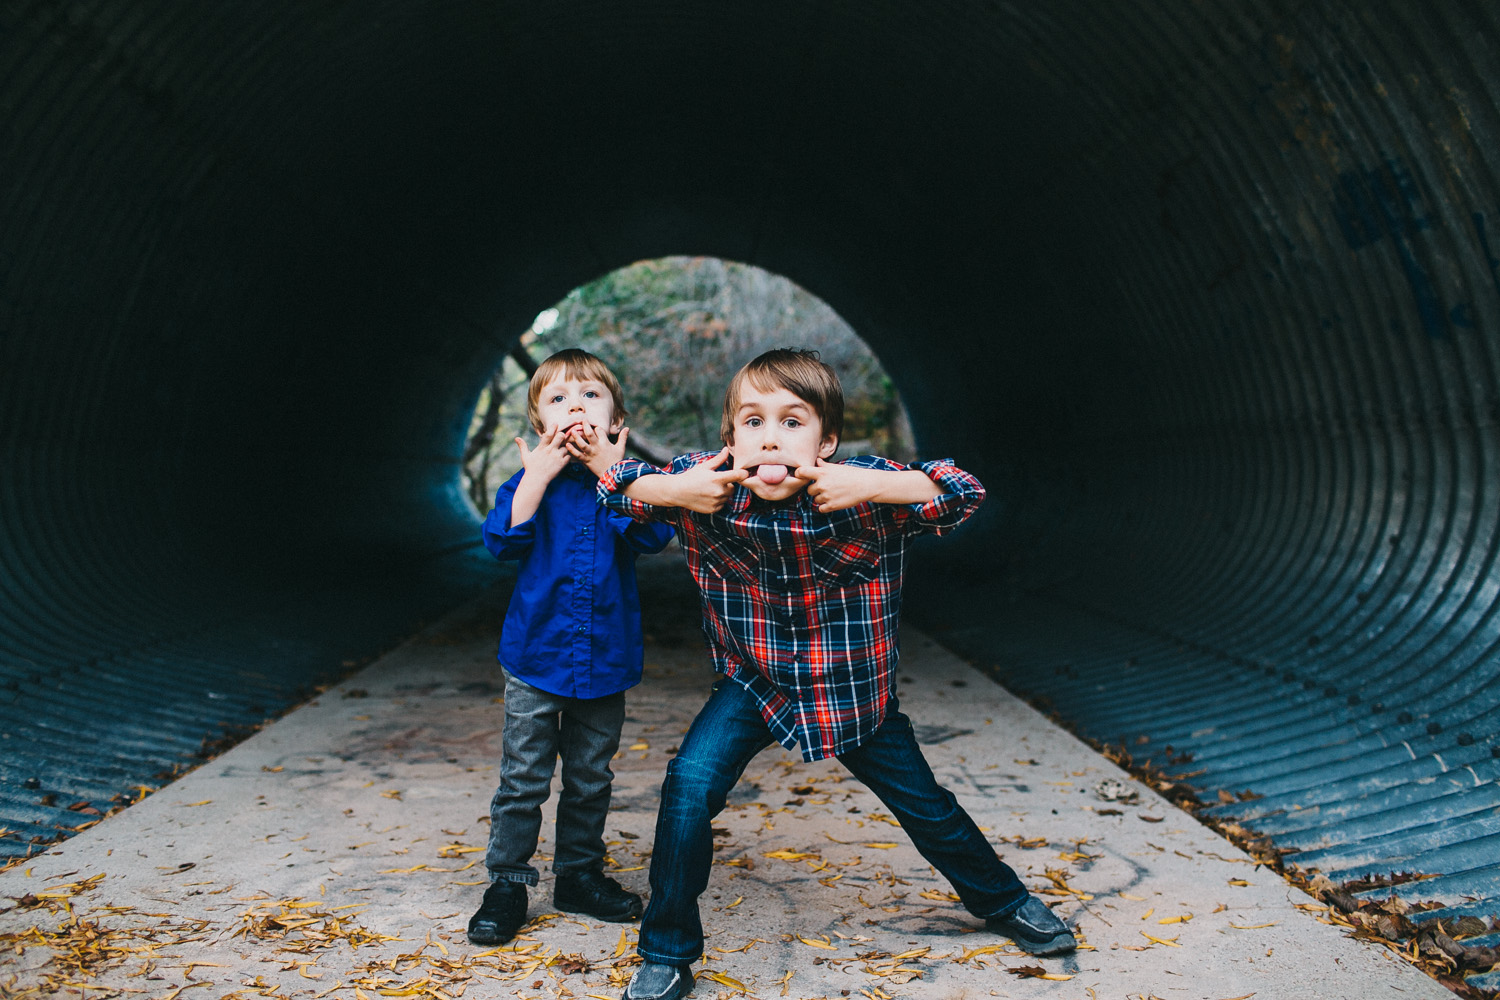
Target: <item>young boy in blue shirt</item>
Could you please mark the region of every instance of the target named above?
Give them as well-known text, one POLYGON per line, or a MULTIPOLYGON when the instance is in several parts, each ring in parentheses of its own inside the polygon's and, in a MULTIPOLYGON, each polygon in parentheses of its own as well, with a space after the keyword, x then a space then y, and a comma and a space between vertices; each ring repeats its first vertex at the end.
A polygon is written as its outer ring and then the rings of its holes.
POLYGON ((561 756, 563 786, 557 807, 553 900, 558 909, 618 922, 640 916, 641 899, 603 874, 604 832, 613 776, 610 762, 618 747, 624 716, 624 691, 641 680, 643 644, 635 570, 636 556, 661 551, 674 535, 671 526, 638 523, 596 503, 598 477, 624 455, 626 410, 617 379, 597 357, 572 348, 557 353, 537 367, 528 389, 528 417, 540 440, 534 449, 515 439, 525 468, 500 487, 483 527, 484 545, 497 557, 521 562, 498 648, 506 679, 501 777, 490 808, 491 825, 486 864, 492 881, 468 926, 468 939, 477 944, 503 944, 526 922, 527 887, 537 884, 538 872, 530 863, 538 843, 542 805, 549 795, 555 763, 561 756))
POLYGON ((663 782, 650 871, 651 903, 643 916, 637 949, 643 961, 624 993, 624 1000, 678 1000, 694 988, 690 965, 704 953, 698 898, 707 886, 713 855, 711 820, 725 805, 728 793, 755 754, 776 741, 811 761, 834 756, 879 797, 924 857, 951 882, 966 909, 1031 954, 1058 954, 1076 948, 1074 935, 1005 865, 952 793, 938 784, 896 699, 897 632, 907 549, 916 535, 945 533, 969 518, 985 496, 977 479, 944 460, 904 467, 870 455, 830 464, 842 431, 843 397, 836 374, 813 353, 778 349, 749 362, 729 384, 721 422, 722 452, 679 455, 668 474, 641 461, 623 461, 600 479, 599 495, 610 507, 647 522, 676 524, 702 599, 705 633, 715 667, 724 674, 693 723, 663 782))

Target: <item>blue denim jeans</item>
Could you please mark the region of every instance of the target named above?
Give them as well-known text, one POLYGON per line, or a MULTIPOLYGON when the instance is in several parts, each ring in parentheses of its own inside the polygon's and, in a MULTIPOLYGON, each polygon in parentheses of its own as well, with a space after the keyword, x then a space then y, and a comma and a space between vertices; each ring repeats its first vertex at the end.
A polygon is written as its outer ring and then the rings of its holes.
MULTIPOLYGON (((713 854, 711 823, 753 756, 774 742, 753 698, 735 682, 721 679, 682 743, 679 755, 670 762, 662 789, 650 871, 651 898, 642 920, 637 951, 646 961, 686 966, 703 955, 703 933, 697 900, 708 884, 713 854)), ((1014 871, 1002 861, 952 793, 940 786, 917 745, 909 719, 899 712, 893 696, 885 722, 864 744, 839 756, 840 763, 880 798, 923 856, 952 884, 966 909, 979 918, 1006 916, 1023 903, 1029 893, 1014 871)))
POLYGON ((537 689, 506 672, 505 717, 500 781, 490 807, 491 827, 486 862, 491 881, 508 880, 536 886, 539 873, 529 862, 538 845, 543 805, 550 793, 554 771, 561 757, 562 790, 558 800, 553 870, 596 868, 602 864, 605 851, 603 834, 610 802, 613 774, 610 762, 619 745, 625 710, 625 693, 593 699, 566 698, 537 689))

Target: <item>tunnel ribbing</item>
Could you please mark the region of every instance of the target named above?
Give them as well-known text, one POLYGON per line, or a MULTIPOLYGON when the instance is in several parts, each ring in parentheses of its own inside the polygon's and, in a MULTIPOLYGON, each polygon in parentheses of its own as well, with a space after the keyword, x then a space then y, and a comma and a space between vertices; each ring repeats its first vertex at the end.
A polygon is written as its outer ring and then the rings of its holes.
POLYGON ((0 797, 13 851, 77 818, 65 805, 108 797, 182 763, 219 724, 251 724, 493 576, 477 555, 454 461, 477 387, 532 315, 578 284, 635 258, 707 252, 782 272, 830 301, 870 341, 899 381, 923 447, 976 470, 994 499, 956 544, 933 549, 921 620, 1023 693, 1047 697, 1085 733, 1191 759, 1197 785, 1264 795, 1230 809, 1338 875, 1410 868, 1444 873, 1421 894, 1500 896, 1493 850, 1499 679, 1496 675, 1497 234, 1495 13, 1481 3, 1165 5, 1076 1, 1037 8, 973 4, 674 4, 221 5, 9 3, 0 9, 0 647, 4 732, 0 797))

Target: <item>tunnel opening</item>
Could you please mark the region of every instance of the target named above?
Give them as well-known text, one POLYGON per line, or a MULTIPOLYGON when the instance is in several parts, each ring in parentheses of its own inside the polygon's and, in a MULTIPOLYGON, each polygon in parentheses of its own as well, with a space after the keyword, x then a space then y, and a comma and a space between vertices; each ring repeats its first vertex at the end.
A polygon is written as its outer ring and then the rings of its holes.
MULTIPOLYGON (((494 579, 472 544, 472 515, 455 466, 477 388, 539 311, 614 265, 684 252, 746 262, 789 277, 838 309, 897 377, 919 442, 940 441, 987 485, 991 497, 959 545, 933 549, 911 609, 920 623, 1030 697, 1046 697, 1085 734, 1182 759, 1204 791, 1263 796, 1226 806, 1334 876, 1395 869, 1442 874, 1399 890, 1488 913, 1500 893, 1493 812, 1497 773, 1496 415, 1500 415, 1500 257, 1494 242, 1499 124, 1492 9, 1328 2, 1189 9, 1081 0, 1035 12, 1009 5, 771 4, 706 11, 663 0, 622 10, 586 2, 558 11, 512 4, 180 10, 167 5, 33 4, 0 7, 0 177, 0 731, 73 776, 45 795, 106 805, 120 778, 168 767, 220 721, 217 681, 245 677, 242 718, 494 579), (84 778, 71 748, 85 731, 97 737, 99 778, 84 778)), ((77 817, 39 804, 27 755, 6 750, 0 787, 12 847, 77 817)))
POLYGON ((912 428, 896 384, 869 347, 833 308, 791 281, 754 266, 712 258, 670 257, 633 263, 586 283, 543 311, 519 337, 480 391, 463 449, 462 471, 466 496, 480 515, 487 511, 498 485, 522 469, 515 438, 532 439, 525 392, 538 363, 560 349, 579 348, 596 355, 620 378, 627 403, 630 454, 665 468, 674 455, 719 448, 719 415, 725 388, 740 365, 766 350, 787 346, 813 350, 840 374, 845 396, 844 433, 837 456, 874 453, 905 464, 917 457, 912 428))

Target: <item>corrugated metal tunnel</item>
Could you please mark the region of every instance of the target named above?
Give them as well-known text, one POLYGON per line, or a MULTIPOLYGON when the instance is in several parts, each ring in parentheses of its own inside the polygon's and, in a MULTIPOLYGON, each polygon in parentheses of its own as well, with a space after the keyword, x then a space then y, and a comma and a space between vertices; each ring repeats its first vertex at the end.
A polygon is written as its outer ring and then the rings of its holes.
POLYGON ((1500 280, 1496 10, 1481 2, 1168 4, 1067 0, 1040 8, 982 3, 425 3, 199 5, 101 2, 0 5, 0 803, 7 853, 177 766, 224 727, 255 722, 493 578, 456 480, 466 419, 483 379, 534 315, 578 284, 636 259, 687 252, 747 261, 789 276, 834 305, 898 378, 923 450, 955 456, 993 493, 976 526, 929 553, 920 620, 1024 694, 1047 698, 1084 733, 1180 762, 1198 786, 1264 796, 1229 808, 1338 877, 1396 869, 1442 873, 1404 892, 1492 909, 1500 890, 1497 549, 1500 280))

